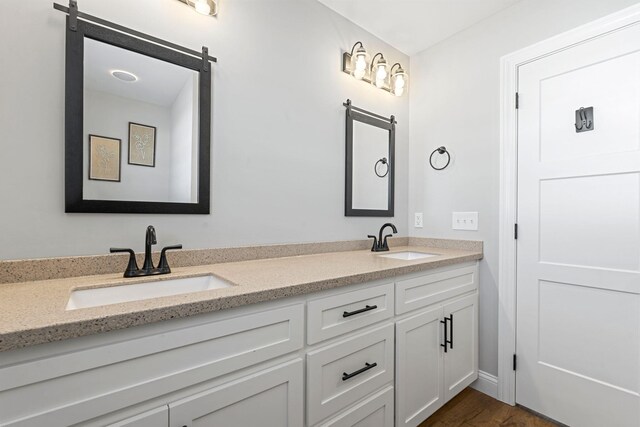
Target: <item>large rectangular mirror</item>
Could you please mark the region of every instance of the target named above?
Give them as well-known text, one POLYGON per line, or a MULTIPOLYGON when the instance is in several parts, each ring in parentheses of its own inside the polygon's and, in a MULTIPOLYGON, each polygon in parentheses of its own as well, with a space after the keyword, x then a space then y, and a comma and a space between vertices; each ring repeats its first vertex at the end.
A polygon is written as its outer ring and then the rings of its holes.
POLYGON ((394 175, 395 153, 395 120, 393 116, 386 118, 351 105, 351 101, 347 100, 346 123, 346 165, 345 216, 356 216, 394 217, 394 175))
POLYGON ((67 28, 66 74, 66 212, 151 213, 181 213, 208 214, 210 209, 210 147, 211 75, 208 60, 185 54, 100 25, 78 20, 75 30, 67 28))

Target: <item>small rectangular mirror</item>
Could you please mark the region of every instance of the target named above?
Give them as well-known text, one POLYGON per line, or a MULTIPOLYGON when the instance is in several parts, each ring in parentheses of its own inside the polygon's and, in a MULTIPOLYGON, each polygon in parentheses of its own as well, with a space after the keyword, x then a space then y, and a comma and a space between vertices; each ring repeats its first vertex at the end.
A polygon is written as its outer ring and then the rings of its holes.
POLYGON ((204 66, 205 60, 101 26, 79 20, 76 30, 67 29, 66 124, 66 212, 151 213, 209 213, 211 77, 210 68, 204 66))
POLYGON ((345 216, 361 216, 394 217, 394 198, 395 122, 394 117, 386 118, 359 108, 352 106, 349 99, 346 104, 346 167, 345 216))

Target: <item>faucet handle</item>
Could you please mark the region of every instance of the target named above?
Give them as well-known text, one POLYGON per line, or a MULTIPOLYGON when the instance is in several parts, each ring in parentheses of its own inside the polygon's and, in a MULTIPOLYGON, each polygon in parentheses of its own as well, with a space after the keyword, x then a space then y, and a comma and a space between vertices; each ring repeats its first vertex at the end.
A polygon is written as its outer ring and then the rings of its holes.
POLYGON ((110 253, 129 253, 130 255, 127 267, 124 274, 124 277, 133 277, 137 273, 139 269, 137 263, 135 253, 132 249, 126 248, 110 248, 110 253))
POLYGON ((373 240, 373 245, 371 251, 373 252, 377 251, 378 241, 377 242, 377 237, 374 235, 369 235, 366 237, 374 239, 373 240))
POLYGON ((161 254, 160 260, 157 269, 159 270, 163 273, 169 273, 171 272, 166 256, 166 252, 169 250, 175 250, 182 249, 182 244, 177 244, 179 245, 174 245, 165 247, 162 249, 161 254))

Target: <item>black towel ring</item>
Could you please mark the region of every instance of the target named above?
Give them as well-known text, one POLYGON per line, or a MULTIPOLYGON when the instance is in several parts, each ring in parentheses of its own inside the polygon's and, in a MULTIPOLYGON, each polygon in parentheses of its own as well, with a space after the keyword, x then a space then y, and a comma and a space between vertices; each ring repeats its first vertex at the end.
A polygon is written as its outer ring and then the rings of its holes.
POLYGON ((389 164, 387 158, 385 157, 386 158, 382 158, 377 161, 374 166, 374 171, 377 176, 381 178, 385 177, 389 172, 389 164), (382 175, 381 176, 378 172, 378 164, 381 163, 387 166, 386 168, 386 172, 382 175))
POLYGON ((446 168, 449 164, 451 159, 450 155, 446 148, 442 146, 434 150, 431 154, 429 160, 431 167, 435 170, 442 170, 446 168), (447 161, 445 165, 439 168, 434 165, 433 161, 433 157, 436 152, 442 155, 442 154, 446 154, 447 156, 447 161))

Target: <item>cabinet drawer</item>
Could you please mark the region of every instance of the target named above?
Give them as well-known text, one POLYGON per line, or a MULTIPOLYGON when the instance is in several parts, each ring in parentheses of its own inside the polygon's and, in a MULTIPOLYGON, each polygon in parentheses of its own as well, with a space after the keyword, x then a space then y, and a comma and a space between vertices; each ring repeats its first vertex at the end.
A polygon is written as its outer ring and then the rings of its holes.
POLYGON ((308 343, 312 344, 365 327, 389 318, 393 317, 393 301, 394 287, 393 283, 381 285, 313 300, 308 303, 308 343))
POLYGON ((396 282, 396 314, 401 314, 445 300, 477 289, 478 285, 478 269, 477 265, 437 272, 431 274, 396 282))
POLYGON ((110 424, 106 427, 168 427, 169 419, 169 409, 168 405, 164 405, 164 406, 151 410, 115 423, 110 424))
POLYGON ((393 427, 394 411, 394 391, 393 387, 388 387, 383 390, 326 422, 320 424, 316 427, 352 427, 356 426, 379 427, 393 427))
POLYGON ((303 368, 302 359, 298 359, 277 366, 219 386, 169 404, 169 427, 246 426, 303 426, 303 368))
POLYGON ((394 324, 387 324, 307 354, 307 407, 308 425, 312 425, 356 402, 376 390, 393 381, 394 363, 394 324))

